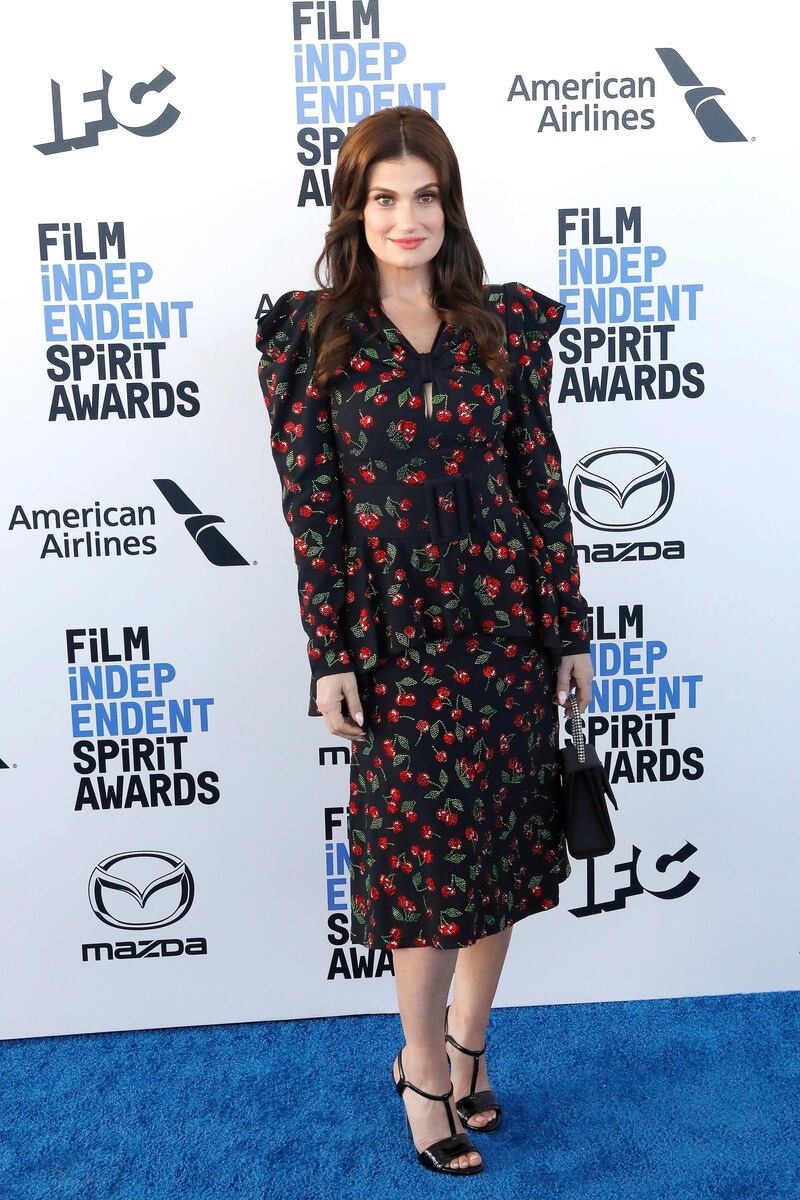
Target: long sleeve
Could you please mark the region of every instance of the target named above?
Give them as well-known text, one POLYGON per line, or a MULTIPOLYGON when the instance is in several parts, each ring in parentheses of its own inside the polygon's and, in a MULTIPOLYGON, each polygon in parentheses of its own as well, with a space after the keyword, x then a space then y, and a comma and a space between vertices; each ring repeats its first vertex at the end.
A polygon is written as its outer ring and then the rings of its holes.
POLYGON ((315 681, 322 675, 354 670, 345 637, 346 578, 343 549, 344 508, 338 461, 332 437, 330 410, 313 382, 313 350, 310 337, 316 292, 290 291, 282 295, 258 324, 255 344, 261 355, 257 373, 271 425, 271 450, 281 481, 281 497, 284 516, 293 538, 301 621, 308 638, 307 651, 312 676, 309 715, 320 715, 315 705, 315 681))
POLYGON ((552 581, 559 604, 559 635, 563 654, 587 653, 590 645, 588 606, 581 592, 580 568, 575 547, 568 497, 562 478, 560 450, 552 426, 549 398, 553 365, 550 341, 561 323, 565 306, 518 281, 504 284, 509 359, 512 369, 508 384, 508 401, 512 416, 504 431, 509 479, 521 505, 539 531, 542 543, 540 550, 545 572, 552 581))

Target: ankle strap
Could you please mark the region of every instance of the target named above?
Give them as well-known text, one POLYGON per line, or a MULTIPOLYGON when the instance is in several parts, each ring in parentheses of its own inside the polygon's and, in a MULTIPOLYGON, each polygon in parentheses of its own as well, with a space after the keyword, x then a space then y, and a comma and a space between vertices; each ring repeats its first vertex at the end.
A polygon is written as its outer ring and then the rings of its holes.
POLYGON ((452 1080, 448 1091, 441 1095, 432 1094, 424 1091, 408 1080, 405 1075, 402 1062, 402 1049, 398 1052, 399 1083, 401 1086, 410 1088, 422 1096, 434 1100, 440 1100, 446 1102, 454 1092, 452 1080))
POLYGON ((445 1036, 445 1040, 449 1042, 463 1052, 472 1056, 477 1059, 486 1052, 486 1043, 482 1049, 477 1051, 469 1049, 458 1043, 448 1032, 445 1036))

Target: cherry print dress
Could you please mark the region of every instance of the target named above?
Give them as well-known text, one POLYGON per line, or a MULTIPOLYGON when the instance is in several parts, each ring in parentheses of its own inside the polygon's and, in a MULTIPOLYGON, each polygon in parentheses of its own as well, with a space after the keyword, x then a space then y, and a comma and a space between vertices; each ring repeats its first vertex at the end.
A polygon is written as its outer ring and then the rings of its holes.
POLYGON ((364 708, 365 740, 351 743, 349 817, 351 941, 371 948, 464 947, 529 915, 558 905, 558 887, 570 873, 556 793, 559 708, 553 701, 556 668, 563 654, 589 652, 590 637, 569 508, 549 406, 553 361, 550 341, 560 325, 565 306, 522 283, 483 285, 484 304, 505 320, 511 372, 505 384, 481 363, 470 331, 441 322, 430 353, 420 355, 383 312, 368 305, 346 316, 353 354, 323 398, 314 383, 311 339, 317 291, 287 291, 258 322, 259 381, 269 417, 272 455, 280 477, 283 513, 292 535, 311 680, 308 715, 320 715, 314 698, 320 675, 355 671, 364 708), (433 382, 432 415, 425 413, 423 382, 433 382))

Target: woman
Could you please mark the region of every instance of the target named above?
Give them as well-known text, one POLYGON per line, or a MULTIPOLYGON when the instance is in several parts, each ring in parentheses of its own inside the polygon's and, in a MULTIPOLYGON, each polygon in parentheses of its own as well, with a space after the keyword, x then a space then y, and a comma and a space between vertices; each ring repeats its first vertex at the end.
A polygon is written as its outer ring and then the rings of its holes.
POLYGON ((571 874, 557 804, 558 706, 574 681, 581 712, 589 702, 592 677, 587 614, 548 401, 552 372, 551 343, 564 307, 524 284, 483 285, 484 267, 466 220, 457 159, 440 125, 423 110, 400 105, 368 116, 349 132, 339 151, 332 189, 331 224, 314 275, 324 260, 330 282, 325 290, 285 292, 258 325, 259 377, 271 424, 271 449, 280 475, 284 516, 293 534, 300 603, 311 669, 310 715, 322 715, 330 732, 351 740, 349 809, 351 942, 392 950, 404 1045, 391 1067, 421 1165, 448 1174, 475 1174, 484 1164, 466 1130, 489 1132, 499 1125, 500 1105, 489 1084, 484 1042, 491 1009, 514 922, 557 905, 559 885, 571 874), (454 974, 454 1000, 445 1007, 454 974))

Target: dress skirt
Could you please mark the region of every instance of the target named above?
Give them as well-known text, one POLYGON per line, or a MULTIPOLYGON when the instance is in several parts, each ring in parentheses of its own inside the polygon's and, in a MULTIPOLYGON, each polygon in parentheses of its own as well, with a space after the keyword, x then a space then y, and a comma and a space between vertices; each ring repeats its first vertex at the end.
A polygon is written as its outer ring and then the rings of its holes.
POLYGON ((372 949, 416 947, 463 948, 532 914, 557 906, 560 885, 571 873, 560 814, 557 785, 560 706, 553 702, 557 668, 536 639, 472 633, 421 644, 400 656, 381 658, 374 669, 358 677, 364 712, 365 740, 351 742, 350 791, 347 820, 350 858, 350 941, 372 949))

